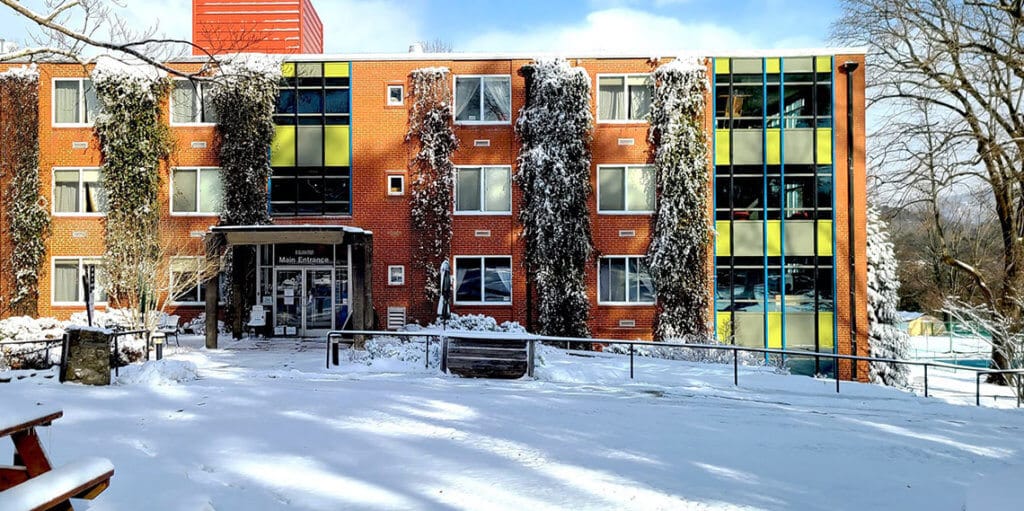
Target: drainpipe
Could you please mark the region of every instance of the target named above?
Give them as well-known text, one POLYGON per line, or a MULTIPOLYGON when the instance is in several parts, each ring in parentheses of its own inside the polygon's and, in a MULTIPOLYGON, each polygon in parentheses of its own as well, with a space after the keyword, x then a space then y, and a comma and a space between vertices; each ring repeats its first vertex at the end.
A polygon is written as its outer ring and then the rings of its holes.
MULTIPOLYGON (((842 67, 846 73, 847 99, 846 104, 847 124, 846 128, 847 136, 847 178, 848 200, 848 259, 850 280, 849 289, 850 311, 851 354, 857 355, 858 334, 856 296, 856 272, 855 239, 854 172, 854 111, 853 106, 854 100, 853 75, 855 70, 859 67, 859 63, 855 61, 849 61, 844 63, 842 67)), ((852 364, 852 379, 856 380, 858 364, 855 360, 852 364)))

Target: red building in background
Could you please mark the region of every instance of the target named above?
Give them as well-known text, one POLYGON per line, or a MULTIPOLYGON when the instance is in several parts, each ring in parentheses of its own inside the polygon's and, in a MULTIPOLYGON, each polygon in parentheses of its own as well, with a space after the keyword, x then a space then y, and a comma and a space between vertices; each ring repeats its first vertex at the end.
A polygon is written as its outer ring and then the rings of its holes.
POLYGON ((323 25, 310 0, 193 0, 192 36, 193 54, 211 53, 216 54, 243 52, 281 54, 317 54, 323 52, 323 25))

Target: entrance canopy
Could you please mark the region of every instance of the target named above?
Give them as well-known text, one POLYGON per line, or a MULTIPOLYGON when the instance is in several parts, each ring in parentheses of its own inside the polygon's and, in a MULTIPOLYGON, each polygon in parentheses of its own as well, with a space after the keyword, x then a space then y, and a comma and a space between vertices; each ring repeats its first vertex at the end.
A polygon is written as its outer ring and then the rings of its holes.
MULTIPOLYGON (((213 226, 207 236, 208 257, 215 257, 225 249, 232 251, 232 267, 231 292, 235 299, 226 301, 232 305, 232 332, 238 338, 244 330, 255 326, 248 319, 254 309, 262 309, 262 317, 269 313, 269 320, 257 326, 264 334, 279 336, 320 336, 332 329, 368 330, 374 327, 371 285, 372 262, 372 232, 355 227, 339 225, 277 225, 213 226)), ((219 315, 217 291, 209 282, 206 289, 207 327, 207 347, 216 347, 216 319, 219 315)))
POLYGON ((237 226, 217 226, 211 227, 211 233, 222 234, 227 245, 248 245, 294 243, 325 244, 351 244, 360 239, 372 236, 372 232, 355 227, 336 225, 322 225, 303 224, 299 225, 259 225, 237 226))

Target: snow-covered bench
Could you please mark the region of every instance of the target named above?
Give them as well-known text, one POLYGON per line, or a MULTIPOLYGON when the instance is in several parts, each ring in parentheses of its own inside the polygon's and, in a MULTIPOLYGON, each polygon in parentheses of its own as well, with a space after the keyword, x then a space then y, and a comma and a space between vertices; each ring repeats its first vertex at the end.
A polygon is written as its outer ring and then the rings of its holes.
POLYGON ((177 345, 180 346, 179 338, 178 340, 180 316, 163 314, 160 318, 156 331, 163 334, 165 338, 173 336, 177 345))
POLYGON ((14 463, 9 466, 0 466, 0 511, 16 511, 58 509, 73 509, 68 499, 75 498, 92 499, 107 488, 114 471, 111 461, 101 458, 88 458, 67 464, 56 469, 52 468, 40 443, 35 427, 48 425, 64 414, 60 409, 26 414, 13 414, 0 420, 0 438, 9 436, 14 444, 14 463))

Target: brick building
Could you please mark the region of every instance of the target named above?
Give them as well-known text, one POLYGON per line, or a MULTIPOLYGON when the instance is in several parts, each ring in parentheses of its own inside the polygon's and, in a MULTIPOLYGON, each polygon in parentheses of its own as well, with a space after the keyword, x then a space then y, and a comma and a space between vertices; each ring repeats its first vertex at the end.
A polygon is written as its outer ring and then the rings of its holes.
MULTIPOLYGON (((458 54, 329 55, 315 53, 286 55, 275 121, 278 127, 269 158, 273 168, 268 207, 276 225, 340 225, 372 231, 372 272, 367 277, 380 327, 433 320, 433 305, 423 299, 424 276, 413 268, 408 165, 417 147, 406 141, 410 104, 410 72, 423 67, 448 67, 453 78, 453 126, 461 144, 453 159, 457 169, 453 214, 454 313, 479 313, 532 326, 518 215, 522 192, 511 181, 519 148, 513 126, 525 99, 526 78, 519 71, 534 55, 458 54)), ((705 114, 717 236, 709 254, 714 264, 716 334, 739 344, 867 355, 864 115, 864 53, 859 48, 713 55, 706 58, 711 91, 705 114)), ((643 258, 649 242, 653 189, 648 185, 653 154, 645 118, 651 95, 650 74, 659 63, 648 55, 566 55, 591 76, 593 128, 590 210, 597 257, 587 275, 593 333, 604 338, 650 338, 656 310, 643 258)), ((101 154, 91 124, 96 105, 86 73, 76 64, 40 64, 39 121, 41 192, 52 210, 52 232, 40 280, 39 315, 65 318, 85 305, 78 277, 85 266, 99 263, 104 256, 101 154)), ((161 170, 162 195, 161 238, 180 249, 180 257, 203 254, 202 238, 218 221, 219 179, 215 113, 207 107, 201 87, 181 80, 164 106, 176 148, 161 170)), ((334 246, 261 239, 256 302, 265 306, 275 335, 317 335, 336 327, 351 295, 351 256, 334 246)), ((188 318, 203 311, 203 289, 179 295, 175 311, 188 318)), ((173 64, 189 70, 199 65, 187 58, 173 64)))

